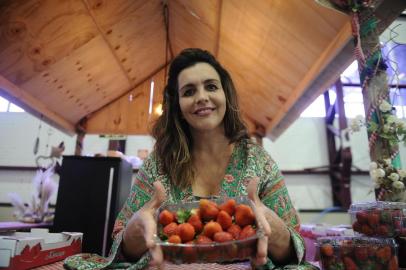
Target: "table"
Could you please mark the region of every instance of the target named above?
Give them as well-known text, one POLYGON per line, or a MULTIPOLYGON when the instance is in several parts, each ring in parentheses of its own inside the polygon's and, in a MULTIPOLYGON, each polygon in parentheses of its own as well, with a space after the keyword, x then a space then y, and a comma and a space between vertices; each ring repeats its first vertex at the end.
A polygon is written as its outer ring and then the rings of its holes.
MULTIPOLYGON (((251 267, 249 263, 243 262, 241 263, 229 264, 225 265, 215 264, 196 264, 178 265, 167 263, 166 262, 164 270, 191 270, 189 269, 198 270, 251 270, 251 267)), ((62 261, 51 264, 32 269, 33 270, 60 270, 64 269, 63 266, 63 261, 62 261)), ((151 267, 147 269, 150 270, 159 270, 155 267, 151 267)), ((312 261, 313 264, 318 265, 318 263, 317 262, 313 263, 312 261)))
POLYGON ((25 223, 17 221, 7 221, 5 222, 0 222, 0 232, 14 231, 19 230, 28 230, 32 228, 50 228, 52 225, 52 223, 48 223, 44 222, 40 223, 25 223))

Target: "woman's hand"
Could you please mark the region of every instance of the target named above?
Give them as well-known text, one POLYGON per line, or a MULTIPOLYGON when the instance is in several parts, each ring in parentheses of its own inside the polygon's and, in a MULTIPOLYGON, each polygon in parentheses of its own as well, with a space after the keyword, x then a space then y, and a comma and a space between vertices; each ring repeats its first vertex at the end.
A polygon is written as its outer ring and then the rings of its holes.
POLYGON ((247 189, 248 197, 254 202, 254 211, 257 218, 257 221, 264 231, 265 237, 258 239, 257 255, 253 262, 256 265, 262 265, 266 263, 268 252, 270 257, 275 263, 283 264, 293 259, 295 254, 289 231, 284 221, 272 210, 263 204, 260 199, 257 192, 257 187, 259 182, 259 178, 253 178, 249 183, 247 189))
POLYGON ((155 244, 154 236, 157 234, 157 225, 153 214, 166 199, 166 194, 163 186, 161 182, 158 181, 154 183, 154 193, 150 200, 132 216, 126 227, 123 238, 123 251, 126 256, 135 260, 140 258, 147 250, 149 250, 152 258, 151 265, 161 266, 163 261, 163 256, 161 248, 155 244))
POLYGON ((264 265, 267 261, 268 247, 268 239, 270 236, 272 231, 268 221, 267 220, 264 213, 268 208, 263 204, 257 194, 258 178, 253 178, 249 183, 247 188, 248 198, 252 201, 254 205, 253 210, 257 219, 258 224, 262 229, 264 233, 264 237, 260 237, 258 240, 256 257, 252 259, 252 263, 256 266, 264 265))

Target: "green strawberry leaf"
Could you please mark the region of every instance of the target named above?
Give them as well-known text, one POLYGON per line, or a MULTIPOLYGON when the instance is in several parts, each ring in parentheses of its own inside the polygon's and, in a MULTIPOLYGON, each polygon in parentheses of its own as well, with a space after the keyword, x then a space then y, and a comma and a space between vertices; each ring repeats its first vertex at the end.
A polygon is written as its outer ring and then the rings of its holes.
POLYGON ((176 213, 178 223, 184 223, 188 220, 191 215, 191 211, 189 210, 178 210, 176 213))

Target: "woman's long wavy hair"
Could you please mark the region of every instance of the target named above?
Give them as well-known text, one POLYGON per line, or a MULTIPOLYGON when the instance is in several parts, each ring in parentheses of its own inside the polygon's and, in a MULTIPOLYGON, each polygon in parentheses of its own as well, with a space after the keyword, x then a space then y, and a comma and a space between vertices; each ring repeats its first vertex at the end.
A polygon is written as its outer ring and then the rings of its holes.
POLYGON ((156 141, 154 148, 154 153, 157 158, 164 173, 168 175, 172 184, 184 188, 192 184, 194 177, 194 172, 192 160, 193 139, 187 122, 183 119, 179 103, 178 75, 181 71, 198 63, 205 63, 209 64, 216 70, 219 75, 226 99, 226 109, 223 121, 225 134, 231 144, 244 138, 248 138, 247 129, 241 117, 238 102, 236 90, 229 74, 211 54, 207 51, 195 48, 190 48, 182 51, 172 62, 169 69, 169 74, 167 84, 164 89, 163 102, 163 113, 157 120, 152 129, 152 134, 156 141))

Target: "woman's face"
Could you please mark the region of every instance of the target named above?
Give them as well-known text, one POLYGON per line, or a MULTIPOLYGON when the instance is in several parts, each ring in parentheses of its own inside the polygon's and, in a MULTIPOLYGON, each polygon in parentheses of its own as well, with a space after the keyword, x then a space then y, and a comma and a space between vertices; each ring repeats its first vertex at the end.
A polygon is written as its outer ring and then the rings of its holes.
POLYGON ((179 102, 182 115, 189 125, 195 130, 206 131, 212 130, 218 128, 223 128, 222 124, 226 109, 226 98, 222 87, 220 78, 218 73, 210 64, 204 63, 198 63, 181 71, 178 76, 179 94, 179 102))

